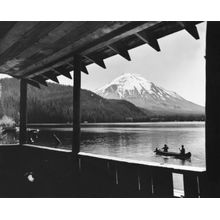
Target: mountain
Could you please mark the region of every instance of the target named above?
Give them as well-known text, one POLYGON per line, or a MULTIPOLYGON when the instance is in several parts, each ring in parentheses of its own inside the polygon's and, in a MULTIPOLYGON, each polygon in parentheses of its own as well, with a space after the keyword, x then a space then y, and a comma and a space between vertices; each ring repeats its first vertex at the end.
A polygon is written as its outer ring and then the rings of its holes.
MULTIPOLYGON (((48 87, 41 86, 41 90, 28 85, 28 97, 27 101, 28 119, 28 123, 61 123, 72 122, 73 103, 73 87, 51 83, 48 83, 48 87)), ((133 104, 123 100, 109 100, 101 97, 90 91, 81 89, 81 120, 91 122, 122 122, 130 120, 138 121, 147 120, 146 112, 144 112, 133 104)), ((18 80, 13 78, 5 78, 0 80, 0 118, 4 115, 10 116, 17 122, 19 122, 19 101, 20 103, 19 89, 20 85, 18 80)))
POLYGON ((112 82, 95 91, 95 93, 105 98, 110 99, 120 99, 126 100, 132 103, 141 108, 151 112, 155 115, 160 116, 171 115, 169 116, 176 115, 204 115, 205 111, 204 107, 191 102, 185 99, 179 95, 175 92, 169 91, 155 84, 136 74, 126 73, 113 80, 112 82))

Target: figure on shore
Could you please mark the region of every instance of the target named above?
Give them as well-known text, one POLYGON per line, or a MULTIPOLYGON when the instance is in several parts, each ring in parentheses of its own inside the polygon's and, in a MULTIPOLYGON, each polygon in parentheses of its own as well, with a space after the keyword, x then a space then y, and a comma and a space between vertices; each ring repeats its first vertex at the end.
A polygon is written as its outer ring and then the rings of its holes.
POLYGON ((185 149, 183 144, 181 147, 181 149, 179 149, 181 154, 185 155, 183 154, 185 154, 185 149))
POLYGON ((163 152, 168 152, 169 147, 165 144, 163 148, 161 148, 165 151, 163 152))

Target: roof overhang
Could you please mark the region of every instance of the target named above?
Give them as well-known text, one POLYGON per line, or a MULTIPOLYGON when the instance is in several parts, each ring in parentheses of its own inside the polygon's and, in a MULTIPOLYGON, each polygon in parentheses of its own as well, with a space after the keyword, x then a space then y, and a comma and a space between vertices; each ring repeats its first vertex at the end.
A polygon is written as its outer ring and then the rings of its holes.
POLYGON ((190 33, 195 39, 199 38, 196 26, 199 22, 189 21, 185 22, 175 21, 88 21, 25 21, 13 22, 9 22, 0 22, 0 73, 7 74, 13 77, 20 78, 25 78, 35 82, 42 84, 48 79, 57 80, 57 75, 64 75, 71 78, 69 72, 73 70, 74 62, 74 56, 80 56, 82 61, 81 68, 83 72, 88 73, 86 66, 94 62, 105 69, 104 59, 118 54, 130 61, 129 50, 146 43, 159 52, 160 48, 157 39, 161 38, 168 35, 184 29, 190 33))

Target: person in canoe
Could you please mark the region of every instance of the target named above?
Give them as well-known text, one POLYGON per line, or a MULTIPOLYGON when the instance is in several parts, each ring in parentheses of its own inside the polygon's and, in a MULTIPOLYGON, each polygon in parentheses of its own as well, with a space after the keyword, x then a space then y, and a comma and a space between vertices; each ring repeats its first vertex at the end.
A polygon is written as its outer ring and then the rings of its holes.
POLYGON ((178 150, 180 150, 180 154, 185 155, 185 149, 183 144, 180 149, 178 150))
POLYGON ((169 147, 165 144, 163 148, 161 148, 165 151, 163 152, 168 152, 169 147))

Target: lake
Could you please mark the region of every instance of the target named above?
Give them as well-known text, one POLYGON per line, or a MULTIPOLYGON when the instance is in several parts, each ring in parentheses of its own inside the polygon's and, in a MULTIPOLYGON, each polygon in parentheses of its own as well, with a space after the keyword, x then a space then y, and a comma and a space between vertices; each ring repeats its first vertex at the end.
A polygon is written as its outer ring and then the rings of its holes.
MULTIPOLYGON (((201 167, 205 167, 205 122, 155 122, 151 123, 94 123, 82 124, 81 132, 81 152, 91 153, 100 155, 113 156, 118 158, 157 162, 161 164, 167 163, 186 166, 201 167), (183 160, 167 157, 155 155, 154 150, 156 147, 161 148, 165 144, 169 145, 169 151, 179 152, 179 149, 182 144, 185 146, 186 152, 190 151, 192 155, 191 159, 187 160, 183 160)), ((36 144, 61 148, 71 148, 72 139, 71 128, 59 127, 51 128, 39 127, 41 131, 39 137, 36 141, 36 144)))
MULTIPOLYGON (((154 162, 164 166, 168 164, 195 167, 205 167, 205 122, 154 122, 152 123, 94 123, 82 124, 81 129, 81 152, 114 157, 121 159, 130 159, 138 161, 154 162), (154 151, 156 147, 160 148, 164 146, 166 143, 169 147, 169 151, 179 152, 180 145, 185 145, 186 152, 190 151, 192 153, 192 157, 188 160, 182 160, 163 156, 155 155, 154 151)), ((41 124, 33 126, 40 129, 38 137, 33 144, 68 149, 72 149, 72 130, 71 125, 61 125, 57 124, 53 125, 41 124)), ((174 192, 175 196, 182 196, 184 187, 183 184, 183 178, 181 175, 173 174, 174 192)), ((2 144, 9 143, 18 143, 18 134, 9 133, 1 140, 2 144)))

